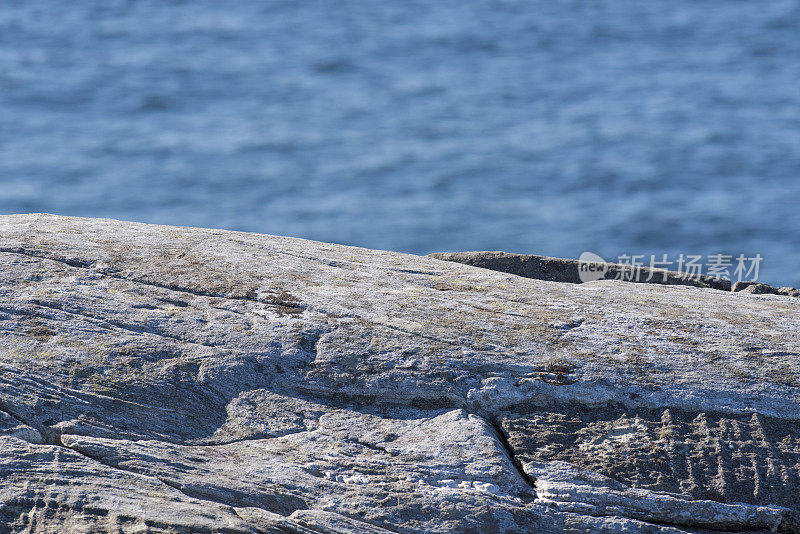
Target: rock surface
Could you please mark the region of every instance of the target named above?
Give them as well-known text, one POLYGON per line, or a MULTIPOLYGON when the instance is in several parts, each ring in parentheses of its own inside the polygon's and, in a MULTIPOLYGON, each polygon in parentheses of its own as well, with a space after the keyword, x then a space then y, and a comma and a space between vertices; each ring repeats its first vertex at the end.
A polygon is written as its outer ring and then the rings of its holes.
POLYGON ((577 285, 537 280, 424 257, 253 234, 40 215, 0 216, 0 532, 228 532, 232 533, 533 532, 797 532, 800 528, 800 301, 789 296, 723 292, 707 288, 600 281, 577 285))

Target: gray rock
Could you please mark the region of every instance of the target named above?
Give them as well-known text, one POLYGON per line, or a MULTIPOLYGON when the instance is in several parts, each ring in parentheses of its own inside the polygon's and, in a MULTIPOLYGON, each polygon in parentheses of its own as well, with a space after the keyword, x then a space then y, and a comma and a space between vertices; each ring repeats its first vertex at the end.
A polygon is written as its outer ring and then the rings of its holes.
POLYGON ((800 297, 800 289, 789 287, 774 287, 766 284, 755 282, 740 281, 735 283, 732 290, 735 292, 742 292, 754 294, 768 294, 789 296, 796 297, 800 297))
POLYGON ((437 259, 263 235, 40 215, 0 216, 0 525, 12 532, 617 532, 798 531, 800 472, 800 301, 783 296, 723 292, 708 288, 599 281, 578 285, 532 279, 437 259))
MULTIPOLYGON (((433 253, 428 256, 441 260, 456 262, 530 278, 541 280, 581 284, 579 273, 580 260, 553 258, 544 256, 516 254, 497 251, 477 251, 475 252, 433 253)), ((731 290, 731 280, 704 275, 692 276, 676 271, 610 263, 606 263, 602 280, 617 280, 638 283, 648 283, 670 285, 683 285, 695 287, 707 287, 727 291, 731 290)))
POLYGON ((778 288, 762 283, 746 281, 737 281, 733 286, 732 291, 737 292, 743 292, 753 294, 778 294, 778 288))

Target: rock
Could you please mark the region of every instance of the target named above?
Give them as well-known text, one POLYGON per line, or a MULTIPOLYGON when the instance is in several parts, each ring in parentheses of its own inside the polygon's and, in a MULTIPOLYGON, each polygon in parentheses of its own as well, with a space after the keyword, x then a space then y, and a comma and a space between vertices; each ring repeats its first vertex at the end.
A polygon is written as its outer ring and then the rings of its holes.
POLYGON ((747 281, 739 281, 734 284, 732 291, 735 292, 742 292, 754 294, 779 294, 778 289, 767 284, 747 281))
POLYGON ((800 297, 800 289, 791 287, 778 287, 777 290, 777 294, 782 295, 794 297, 800 297))
POLYGON ((264 235, 41 215, 0 216, 0 524, 10 532, 515 532, 619 532, 798 531, 800 463, 800 302, 777 295, 756 295, 677 285, 631 284, 609 280, 575 284, 538 280, 437 259, 264 235))
POLYGON ((43 438, 37 430, 21 422, 8 413, 0 411, 0 435, 13 436, 31 443, 43 443, 43 438))
POLYGON ((156 532, 184 531, 191 532, 258 533, 257 529, 237 515, 234 509, 225 504, 192 498, 156 478, 144 476, 110 467, 64 446, 32 444, 11 436, 0 436, 0 514, 0 523, 7 532, 141 532, 149 530, 156 532))
POLYGON ((795 297, 800 297, 800 289, 788 287, 774 287, 766 284, 755 282, 749 282, 741 281, 735 283, 732 290, 735 292, 742 292, 754 294, 766 294, 781 295, 795 297))
POLYGON ((771 506, 757 507, 739 504, 727 504, 710 500, 687 500, 672 494, 630 488, 613 479, 590 472, 583 471, 566 462, 529 462, 524 465, 525 472, 536 480, 537 499, 553 505, 556 509, 600 516, 614 515, 624 509, 625 515, 648 522, 681 524, 693 527, 721 530, 757 529, 774 532, 780 528, 783 522, 784 512, 781 508, 771 506))
MULTIPOLYGON (((540 280, 573 283, 581 283, 579 272, 581 264, 580 260, 552 258, 544 256, 515 254, 497 251, 481 251, 476 252, 433 253, 428 256, 441 260, 455 262, 540 280)), ((648 283, 670 285, 683 285, 697 287, 707 287, 727 291, 731 290, 730 280, 705 275, 691 276, 681 272, 609 263, 604 263, 605 271, 600 279, 611 280, 619 280, 638 283, 648 283)))

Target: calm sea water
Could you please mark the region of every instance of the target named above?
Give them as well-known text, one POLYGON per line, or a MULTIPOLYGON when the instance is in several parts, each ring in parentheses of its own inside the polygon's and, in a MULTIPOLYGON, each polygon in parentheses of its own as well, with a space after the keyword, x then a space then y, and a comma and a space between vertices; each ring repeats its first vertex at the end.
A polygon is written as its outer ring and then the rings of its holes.
POLYGON ((575 257, 587 249, 612 259, 621 254, 762 254, 762 280, 800 287, 800 1, 682 0, 667 2, 649 0, 341 1, 282 2, 5 0, 0 7, 0 212, 46 212, 264 232, 415 253, 487 249, 575 257))

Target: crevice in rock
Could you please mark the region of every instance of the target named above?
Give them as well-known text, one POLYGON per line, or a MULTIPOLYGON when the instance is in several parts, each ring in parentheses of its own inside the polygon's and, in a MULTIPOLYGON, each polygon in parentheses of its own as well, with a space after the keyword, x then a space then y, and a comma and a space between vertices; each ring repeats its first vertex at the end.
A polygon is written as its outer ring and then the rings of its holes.
POLYGON ((651 525, 655 527, 663 527, 675 529, 679 529, 683 532, 692 533, 713 534, 717 533, 762 534, 767 534, 771 532, 777 532, 783 534, 795 534, 799 531, 784 528, 783 524, 779 526, 776 531, 760 528, 747 528, 747 526, 737 527, 733 526, 729 528, 716 528, 705 525, 701 525, 693 524, 690 520, 673 522, 669 521, 661 521, 644 519, 631 514, 627 514, 622 510, 606 513, 600 513, 587 510, 582 510, 579 512, 571 512, 590 517, 603 518, 623 518, 647 525, 651 525))
POLYGON ((319 352, 319 345, 320 341, 323 336, 332 332, 332 330, 321 330, 323 331, 310 332, 301 334, 301 335, 298 345, 309 357, 309 362, 313 362, 318 358, 319 352))
MULTIPOLYGON (((47 437, 52 436, 52 432, 45 432, 41 429, 30 423, 24 418, 10 409, 2 399, 0 399, 0 412, 4 413, 20 424, 32 429, 38 433, 44 443, 48 443, 50 441, 47 437)), ((17 434, 10 434, 19 439, 22 439, 31 443, 38 444, 39 440, 33 441, 17 434)))
POLYGON ((42 438, 45 444, 56 445, 61 445, 59 435, 54 429, 47 427, 41 427, 30 422, 24 417, 17 413, 0 398, 0 410, 8 415, 20 423, 37 431, 42 438))
POLYGON ((66 314, 79 316, 90 319, 99 323, 138 334, 148 334, 175 341, 186 344, 199 345, 210 348, 216 347, 216 345, 204 342, 187 340, 177 336, 174 336, 150 329, 133 327, 113 320, 104 319, 88 313, 74 310, 69 310, 58 304, 48 303, 37 300, 29 301, 34 305, 59 311, 66 314))
POLYGON ((366 442, 352 437, 349 441, 353 443, 357 444, 371 450, 387 454, 390 454, 388 450, 384 447, 366 442))
POLYGON ((392 268, 384 268, 388 271, 400 272, 410 274, 429 276, 440 276, 444 273, 440 272, 416 270, 412 269, 392 268))
POLYGON ((87 269, 91 268, 95 265, 94 261, 83 260, 76 258, 52 257, 41 254, 18 247, 16 248, 0 247, 0 252, 5 253, 17 254, 30 257, 49 260, 61 263, 73 267, 87 269))
POLYGON ((497 315, 516 317, 531 320, 536 318, 535 316, 520 314, 512 312, 482 307, 468 302, 459 301, 454 299, 450 299, 460 304, 468 306, 478 311, 482 312, 491 313, 497 315))
POLYGON ((18 422, 29 427, 34 428, 32 425, 27 422, 20 416, 11 411, 2 399, 0 399, 0 411, 6 414, 18 422))
MULTIPOLYGON (((777 532, 781 534, 800 534, 800 524, 790 511, 781 518, 779 524, 772 529, 761 525, 753 525, 746 522, 739 525, 734 525, 723 527, 715 527, 703 522, 696 522, 690 515, 673 521, 650 519, 645 519, 620 508, 606 513, 584 509, 579 512, 569 512, 591 517, 606 518, 621 517, 645 524, 660 527, 676 528, 689 532, 699 532, 704 534, 721 533, 732 533, 765 534, 772 532, 777 532)), ((585 504, 580 502, 570 502, 570 504, 585 504)))
POLYGON ((522 464, 512 445, 510 443, 507 435, 500 424, 494 416, 490 418, 484 418, 487 422, 494 430, 497 435, 498 440, 507 456, 519 475, 532 490, 536 493, 536 479, 526 473, 522 464))
POLYGON ((433 392, 429 395, 423 395, 418 391, 405 393, 397 390, 388 391, 378 390, 360 392, 317 388, 307 384, 297 384, 290 390, 286 390, 287 393, 295 394, 299 397, 331 406, 340 406, 346 403, 351 408, 358 411, 368 410, 370 413, 380 406, 391 407, 407 407, 425 410, 437 410, 444 409, 448 410, 461 409, 470 410, 462 397, 444 392, 433 392))

